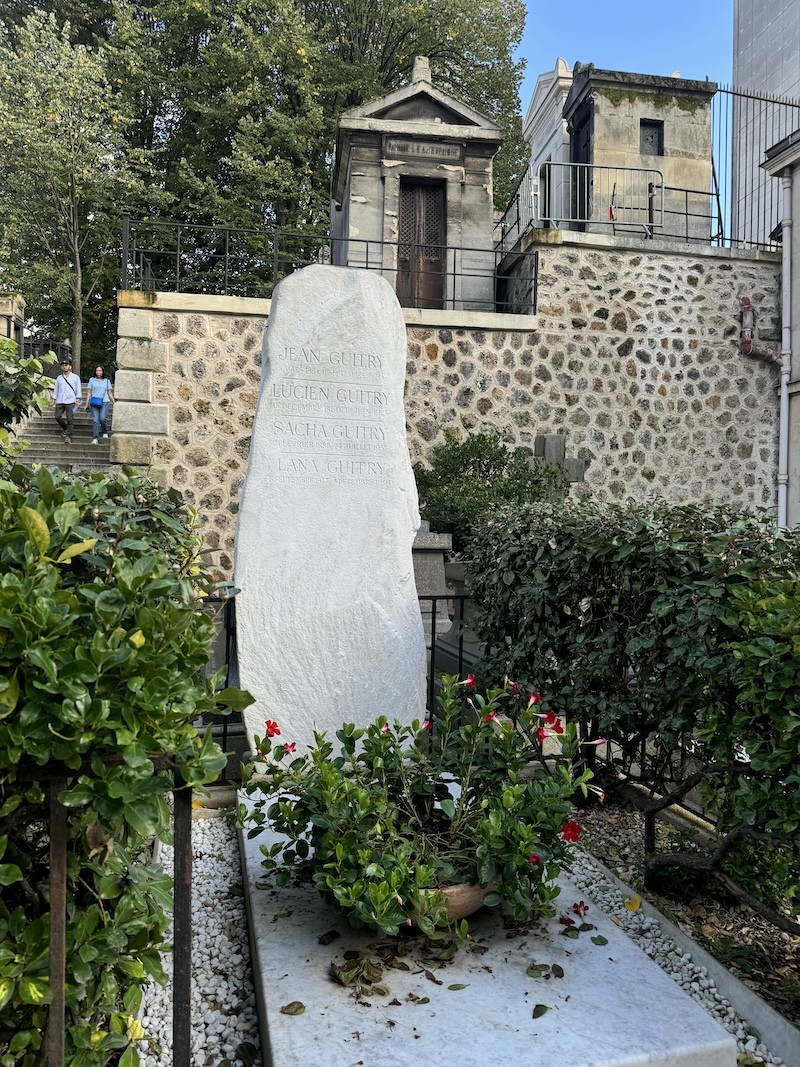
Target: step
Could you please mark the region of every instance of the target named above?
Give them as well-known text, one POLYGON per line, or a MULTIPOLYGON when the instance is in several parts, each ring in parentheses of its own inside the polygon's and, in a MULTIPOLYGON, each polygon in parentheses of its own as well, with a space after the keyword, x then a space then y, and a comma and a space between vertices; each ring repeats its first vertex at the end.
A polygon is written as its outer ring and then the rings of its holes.
MULTIPOLYGON (((480 954, 462 948, 445 967, 408 956, 409 970, 384 969, 382 984, 388 992, 354 997, 354 991, 330 980, 329 965, 343 962, 347 951, 375 956, 376 934, 352 930, 310 886, 273 889, 264 880, 260 848, 274 839, 269 831, 249 841, 243 832, 240 838, 255 980, 266 1064, 324 1064, 328 1067, 350 1067, 353 1063, 404 1065, 455 1063, 462 1067, 482 1067, 499 1059, 523 1067, 576 1067, 735 1067, 738 1055, 734 1038, 598 909, 592 911, 593 935, 607 940, 598 946, 585 933, 576 939, 565 938, 556 918, 526 930, 505 926, 500 909, 486 909, 469 921, 480 954), (525 974, 533 961, 560 967, 564 975, 546 980, 525 974), (302 1014, 285 1014, 280 1009, 297 1000, 306 1006, 302 1014), (549 1009, 537 1019, 532 1014, 539 1003, 549 1009), (336 940, 322 936, 336 930, 336 940)), ((567 877, 558 879, 565 909, 581 895, 567 877)))

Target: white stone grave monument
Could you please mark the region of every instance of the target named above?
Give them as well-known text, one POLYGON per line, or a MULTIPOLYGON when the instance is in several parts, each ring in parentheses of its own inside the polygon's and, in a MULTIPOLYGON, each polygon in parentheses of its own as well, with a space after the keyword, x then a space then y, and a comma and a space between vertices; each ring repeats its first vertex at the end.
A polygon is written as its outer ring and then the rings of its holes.
POLYGON ((403 399, 407 346, 404 318, 390 284, 374 272, 312 265, 284 279, 275 290, 263 350, 262 381, 236 535, 237 636, 240 682, 257 700, 244 714, 248 737, 263 736, 267 718, 279 724, 281 742, 296 742, 298 755, 312 742, 315 727, 332 738, 343 721, 364 725, 380 714, 405 720, 424 716, 426 657, 422 623, 413 574, 412 545, 419 522, 416 488, 407 448, 403 399))

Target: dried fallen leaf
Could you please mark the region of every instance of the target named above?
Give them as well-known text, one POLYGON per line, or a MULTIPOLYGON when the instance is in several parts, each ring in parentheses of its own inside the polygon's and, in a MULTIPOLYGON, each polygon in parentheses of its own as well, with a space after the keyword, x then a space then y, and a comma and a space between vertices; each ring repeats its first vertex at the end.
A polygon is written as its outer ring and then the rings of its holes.
POLYGON ((291 1016, 296 1016, 305 1012, 305 1005, 299 1001, 292 1001, 281 1007, 279 1012, 291 1016))
POLYGON ((564 971, 562 967, 557 964, 552 964, 551 971, 553 976, 560 979, 564 977, 564 971))
POLYGON ((624 906, 630 913, 635 913, 640 909, 642 902, 641 896, 634 895, 631 899, 624 901, 624 906))
POLYGON ((342 936, 336 929, 332 929, 319 936, 318 941, 319 945, 328 945, 342 936))
POLYGON ((429 970, 425 969, 423 972, 424 976, 430 981, 438 985, 443 985, 442 980, 437 979, 433 973, 429 970))

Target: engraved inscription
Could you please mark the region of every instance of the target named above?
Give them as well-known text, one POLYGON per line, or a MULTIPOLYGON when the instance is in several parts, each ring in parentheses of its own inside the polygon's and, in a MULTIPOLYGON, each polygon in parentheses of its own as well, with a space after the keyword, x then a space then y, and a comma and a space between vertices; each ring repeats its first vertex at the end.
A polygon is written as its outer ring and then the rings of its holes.
POLYGON ((387 458, 386 432, 383 423, 388 411, 390 395, 382 386, 383 358, 380 354, 353 348, 307 345, 285 345, 278 351, 277 361, 283 368, 278 380, 270 383, 271 435, 276 446, 269 476, 273 481, 304 485, 337 483, 391 486, 394 482, 391 462, 387 458))
POLYGON ((460 160, 462 153, 461 145, 438 142, 427 142, 394 138, 386 138, 386 155, 406 156, 447 160, 460 160))

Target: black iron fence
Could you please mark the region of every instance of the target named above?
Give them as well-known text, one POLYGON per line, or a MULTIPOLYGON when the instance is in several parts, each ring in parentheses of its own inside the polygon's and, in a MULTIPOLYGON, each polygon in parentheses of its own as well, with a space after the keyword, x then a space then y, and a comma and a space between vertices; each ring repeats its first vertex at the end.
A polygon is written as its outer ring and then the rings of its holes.
POLYGON ((326 263, 376 271, 391 282, 404 306, 432 309, 465 309, 522 314, 533 314, 536 304, 536 252, 515 259, 512 269, 504 267, 502 250, 331 237, 327 234, 291 230, 260 230, 187 224, 164 220, 139 220, 123 215, 120 288, 127 290, 200 293, 270 298, 278 280, 312 263, 326 263))
MULTIPOLYGON (((36 769, 34 781, 46 785, 49 791, 49 893, 50 915, 49 982, 51 994, 43 1049, 48 1067, 65 1067, 66 1009, 66 971, 68 895, 68 822, 71 812, 57 799, 75 776, 74 769, 51 765, 36 769)), ((191 1067, 192 889, 192 790, 181 782, 179 771, 175 771, 174 806, 173 966, 173 1001, 172 1060, 174 1067, 191 1067)))
MULTIPOLYGON (((420 595, 419 599, 421 611, 426 622, 426 642, 428 646, 427 709, 431 714, 435 711, 437 695, 437 680, 443 672, 463 676, 471 670, 476 658, 477 640, 469 629, 469 618, 472 601, 465 595, 420 595)), ((234 598, 224 601, 210 598, 205 605, 217 620, 217 633, 206 672, 210 674, 225 668, 225 685, 239 685, 238 664, 236 658, 236 619, 234 598)), ((212 714, 204 717, 197 725, 203 727, 211 725, 216 741, 229 757, 228 763, 220 778, 220 783, 239 780, 241 760, 249 757, 249 742, 246 737, 242 716, 238 711, 225 715, 212 714)))
POLYGON ((769 175, 762 167, 766 151, 800 127, 800 100, 756 93, 729 87, 720 87, 712 100, 712 125, 713 155, 717 185, 726 220, 726 245, 772 249, 779 247, 780 240, 777 228, 781 218, 781 186, 779 180, 769 175))

